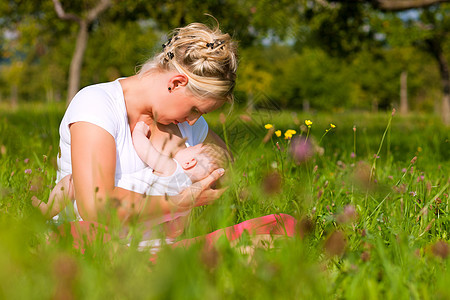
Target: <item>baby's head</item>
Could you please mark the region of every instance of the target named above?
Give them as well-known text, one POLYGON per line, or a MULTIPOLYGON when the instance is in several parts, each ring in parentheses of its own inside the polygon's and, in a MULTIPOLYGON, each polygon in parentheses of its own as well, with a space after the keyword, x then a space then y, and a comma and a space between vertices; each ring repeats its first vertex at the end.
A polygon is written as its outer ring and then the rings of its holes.
POLYGON ((175 154, 174 158, 181 166, 188 175, 193 183, 206 178, 213 170, 220 168, 226 168, 229 161, 229 155, 226 150, 219 146, 209 143, 200 144, 180 150, 175 154))

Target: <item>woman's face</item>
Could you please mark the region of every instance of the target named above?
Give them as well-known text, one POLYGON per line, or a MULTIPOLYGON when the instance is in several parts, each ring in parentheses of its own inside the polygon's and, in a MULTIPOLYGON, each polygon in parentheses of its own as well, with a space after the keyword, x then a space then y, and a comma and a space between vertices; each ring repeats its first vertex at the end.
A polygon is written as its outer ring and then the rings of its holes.
POLYGON ((168 97, 153 107, 153 115, 155 120, 160 123, 166 125, 173 123, 176 124, 186 121, 192 126, 198 119, 202 115, 215 110, 223 105, 225 101, 221 101, 214 99, 207 98, 205 99, 199 99, 195 97, 188 91, 186 87, 180 87, 173 91, 172 91, 168 97))

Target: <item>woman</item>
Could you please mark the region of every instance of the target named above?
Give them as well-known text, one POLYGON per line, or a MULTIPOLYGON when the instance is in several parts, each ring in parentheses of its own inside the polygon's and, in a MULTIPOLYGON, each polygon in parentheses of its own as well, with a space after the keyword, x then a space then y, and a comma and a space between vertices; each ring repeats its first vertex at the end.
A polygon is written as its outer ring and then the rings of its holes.
MULTIPOLYGON (((202 115, 221 107, 226 102, 232 102, 237 68, 237 48, 229 35, 221 33, 219 29, 213 30, 202 24, 195 23, 177 30, 163 47, 163 51, 145 63, 137 75, 107 83, 91 86, 83 89, 75 96, 67 110, 60 127, 60 154, 58 158, 58 180, 72 173, 79 214, 86 221, 97 221, 102 214, 107 214, 107 203, 117 203, 118 215, 123 221, 135 216, 141 221, 151 220, 169 213, 187 211, 193 207, 211 203, 222 194, 223 190, 214 190, 209 187, 224 173, 223 169, 215 170, 206 178, 194 184, 179 195, 173 196, 146 196, 129 190, 130 185, 124 185, 122 175, 134 173, 146 167, 134 150, 131 134, 137 123, 142 121, 149 125, 155 121, 165 126, 176 135, 186 138, 189 147, 204 142, 216 144, 226 149, 226 145, 207 125, 202 115)), ((181 241, 176 245, 188 245, 193 242, 205 239, 210 246, 224 233, 230 241, 236 240, 245 231, 259 235, 271 234, 293 236, 295 229, 296 220, 288 215, 279 214, 256 218, 194 239, 181 241)), ((77 225, 71 224, 71 235, 78 244, 84 241, 79 235, 84 232, 90 234, 91 222, 81 222, 77 225)), ((170 143, 178 143, 177 139, 171 139, 166 146, 171 147, 170 143)))
POLYGON ((220 107, 226 102, 232 102, 237 68, 237 52, 236 45, 228 34, 221 33, 219 29, 211 29, 202 24, 195 23, 178 29, 163 47, 163 51, 145 63, 137 75, 107 83, 90 86, 80 91, 74 98, 68 108, 60 126, 60 152, 58 156, 58 181, 72 172, 75 195, 80 216, 86 221, 96 221, 105 210, 108 201, 117 203, 118 217, 124 220, 137 215, 143 220, 150 219, 169 212, 185 210, 210 203, 219 197, 223 191, 210 189, 211 184, 223 174, 223 169, 213 171, 208 177, 192 186, 178 196, 145 196, 121 187, 122 174, 129 174, 145 167, 133 148, 131 134, 137 122, 142 121, 148 124, 155 121, 166 126, 176 134, 185 136, 192 145, 204 142, 214 143, 225 148, 223 141, 207 126, 206 122, 201 116, 220 107))

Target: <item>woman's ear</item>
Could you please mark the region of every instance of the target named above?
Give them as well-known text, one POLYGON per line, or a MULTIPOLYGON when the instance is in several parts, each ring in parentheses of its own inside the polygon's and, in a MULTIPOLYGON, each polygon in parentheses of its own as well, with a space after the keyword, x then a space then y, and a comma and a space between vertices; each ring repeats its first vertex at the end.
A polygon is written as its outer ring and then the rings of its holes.
POLYGON ((184 170, 187 170, 192 168, 197 164, 197 160, 195 158, 191 158, 193 159, 190 159, 182 163, 181 165, 184 170))
POLYGON ((172 91, 178 87, 186 86, 188 82, 189 81, 187 76, 183 74, 177 74, 170 78, 168 87, 170 91, 172 91))

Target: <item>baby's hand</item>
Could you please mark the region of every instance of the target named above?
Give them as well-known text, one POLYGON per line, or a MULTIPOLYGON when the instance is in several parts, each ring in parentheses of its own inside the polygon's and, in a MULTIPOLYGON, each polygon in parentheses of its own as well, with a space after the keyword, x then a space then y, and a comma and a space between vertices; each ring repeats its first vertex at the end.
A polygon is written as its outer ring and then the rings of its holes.
POLYGON ((146 136, 148 136, 149 131, 149 127, 145 122, 142 121, 138 122, 135 126, 135 128, 133 129, 141 132, 146 136))

